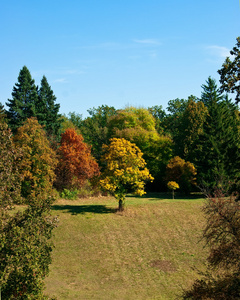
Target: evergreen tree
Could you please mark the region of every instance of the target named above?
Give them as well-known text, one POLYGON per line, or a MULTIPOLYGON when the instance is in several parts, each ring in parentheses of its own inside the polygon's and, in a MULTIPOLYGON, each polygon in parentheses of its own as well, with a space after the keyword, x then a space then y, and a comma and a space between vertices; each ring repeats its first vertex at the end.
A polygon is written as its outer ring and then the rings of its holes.
POLYGON ((30 73, 30 72, 25 65, 20 71, 18 78, 18 81, 13 88, 12 99, 8 99, 8 103, 5 104, 10 108, 7 112, 7 117, 9 126, 15 134, 18 127, 22 126, 24 121, 28 118, 32 117, 36 115, 35 104, 38 100, 37 89, 30 73))
MULTIPOLYGON (((195 163, 198 171, 198 179, 211 190, 217 186, 222 186, 226 182, 238 183, 240 177, 239 170, 240 159, 239 152, 240 141, 239 136, 239 125, 240 125, 237 107, 226 98, 222 100, 221 99, 225 97, 220 95, 216 86, 211 93, 203 93, 202 97, 208 95, 209 99, 205 98, 205 103, 208 103, 208 113, 205 121, 203 125, 203 132, 199 139, 197 159, 195 163)), ((210 90, 210 87, 204 86, 205 90, 210 90)), ((208 83, 213 84, 209 80, 208 83)))
POLYGON ((222 100, 223 98, 223 96, 219 89, 217 87, 216 80, 211 78, 209 76, 205 84, 201 86, 203 90, 203 91, 201 95, 201 100, 204 104, 204 105, 208 107, 209 106, 213 103, 211 102, 217 102, 222 100))
POLYGON ((59 113, 60 104, 55 104, 56 98, 52 90, 50 85, 48 83, 47 79, 44 75, 41 81, 41 82, 40 90, 39 88, 38 93, 38 100, 36 104, 36 116, 40 125, 44 126, 44 127, 48 134, 58 135, 61 124, 61 121, 59 113))

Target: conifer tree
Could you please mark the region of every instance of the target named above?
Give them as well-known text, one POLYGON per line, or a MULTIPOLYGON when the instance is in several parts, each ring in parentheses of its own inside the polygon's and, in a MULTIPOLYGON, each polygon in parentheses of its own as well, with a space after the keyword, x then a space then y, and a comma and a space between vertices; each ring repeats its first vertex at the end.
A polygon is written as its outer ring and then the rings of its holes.
POLYGON ((236 105, 230 102, 227 97, 221 96, 218 92, 217 85, 213 88, 211 93, 205 93, 206 90, 211 90, 210 87, 211 81, 208 81, 206 86, 204 86, 204 93, 201 95, 205 97, 205 103, 208 103, 208 111, 206 119, 203 125, 203 132, 199 139, 198 150, 198 158, 195 164, 198 170, 198 177, 204 185, 209 187, 210 191, 215 187, 223 184, 224 182, 229 181, 237 183, 240 177, 239 170, 239 165, 240 161, 239 150, 240 141, 239 136, 239 118, 236 105))
POLYGON ((8 103, 5 104, 10 108, 7 112, 7 117, 9 126, 14 134, 18 127, 22 126, 24 121, 28 118, 36 116, 35 105, 38 100, 37 89, 30 73, 30 72, 25 65, 20 71, 18 78, 18 81, 13 88, 12 99, 8 99, 8 103))
POLYGON ((209 76, 205 84, 204 84, 201 86, 203 90, 202 94, 201 95, 201 100, 204 104, 204 105, 208 107, 209 106, 214 102, 217 102, 222 100, 224 96, 222 94, 218 88, 216 82, 216 80, 210 77, 209 76))
POLYGON ((36 104, 36 116, 40 125, 44 126, 44 127, 48 134, 58 135, 60 127, 61 126, 61 122, 59 112, 60 105, 55 103, 56 99, 56 97, 53 92, 45 76, 42 77, 40 89, 38 91, 38 100, 36 104))

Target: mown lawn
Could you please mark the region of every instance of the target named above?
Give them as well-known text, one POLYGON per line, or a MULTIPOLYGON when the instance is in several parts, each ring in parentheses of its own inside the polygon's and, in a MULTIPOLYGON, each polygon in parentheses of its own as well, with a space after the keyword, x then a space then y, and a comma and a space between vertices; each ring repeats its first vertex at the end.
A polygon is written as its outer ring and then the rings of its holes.
POLYGON ((59 299, 106 299, 179 299, 182 289, 188 287, 196 277, 197 273, 193 267, 201 269, 207 254, 203 247, 203 243, 199 241, 204 223, 204 219, 201 210, 203 199, 197 198, 173 200, 167 195, 153 195, 141 198, 128 197, 126 203, 126 210, 122 213, 116 212, 117 203, 112 197, 105 197, 85 199, 80 199, 76 201, 58 200, 52 208, 53 214, 59 216, 59 225, 55 232, 54 240, 55 248, 53 254, 53 262, 50 268, 50 276, 45 280, 46 286, 46 293, 51 296, 55 296, 59 299))

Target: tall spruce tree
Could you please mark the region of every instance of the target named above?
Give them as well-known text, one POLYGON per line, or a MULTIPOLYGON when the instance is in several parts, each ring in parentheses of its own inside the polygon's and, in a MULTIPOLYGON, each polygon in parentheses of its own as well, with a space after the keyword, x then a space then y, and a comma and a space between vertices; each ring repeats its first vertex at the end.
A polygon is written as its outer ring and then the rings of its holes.
POLYGON ((8 99, 8 103, 5 104, 9 107, 7 113, 7 117, 9 126, 14 134, 18 127, 22 126, 24 121, 28 118, 36 116, 35 104, 38 100, 37 88, 36 87, 35 82, 32 78, 30 72, 25 65, 20 71, 18 78, 18 81, 13 88, 12 99, 8 99))
POLYGON ((224 97, 218 88, 216 82, 216 80, 210 77, 208 77, 208 78, 205 85, 204 83, 201 87, 202 87, 203 91, 201 95, 201 100, 204 104, 206 107, 211 106, 212 103, 215 102, 221 101, 223 98, 224 97))
POLYGON ((203 125, 203 132, 199 139, 198 150, 198 159, 195 163, 198 171, 198 180, 211 190, 217 186, 221 186, 226 189, 228 186, 223 186, 227 181, 232 187, 234 182, 238 184, 240 177, 239 168, 240 170, 240 160, 239 149, 240 145, 239 130, 240 125, 237 107, 225 96, 220 94, 216 84, 214 88, 212 80, 208 80, 206 85, 203 85, 204 90, 202 94, 203 101, 207 104, 208 112, 206 119, 203 125))
POLYGON ((48 134, 53 135, 58 135, 61 124, 61 121, 59 111, 60 105, 55 103, 56 99, 56 98, 45 76, 42 77, 40 89, 38 91, 38 100, 36 104, 36 116, 40 125, 44 126, 44 127, 48 134))

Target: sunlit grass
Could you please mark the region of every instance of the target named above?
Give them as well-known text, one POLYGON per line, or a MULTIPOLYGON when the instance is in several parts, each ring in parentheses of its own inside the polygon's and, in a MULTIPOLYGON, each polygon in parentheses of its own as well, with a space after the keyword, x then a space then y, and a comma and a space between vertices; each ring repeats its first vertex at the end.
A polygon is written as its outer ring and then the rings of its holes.
POLYGON ((190 285, 197 274, 193 267, 200 268, 207 255, 203 250, 203 244, 198 242, 200 237, 204 221, 201 209, 203 200, 196 197, 171 199, 171 194, 161 195, 153 194, 146 197, 128 197, 126 201, 126 210, 122 213, 116 212, 117 204, 115 198, 107 197, 80 199, 75 201, 59 200, 53 205, 53 214, 59 216, 59 225, 55 232, 54 242, 55 246, 50 274, 46 281, 46 293, 59 299, 176 299, 182 289, 190 285))

